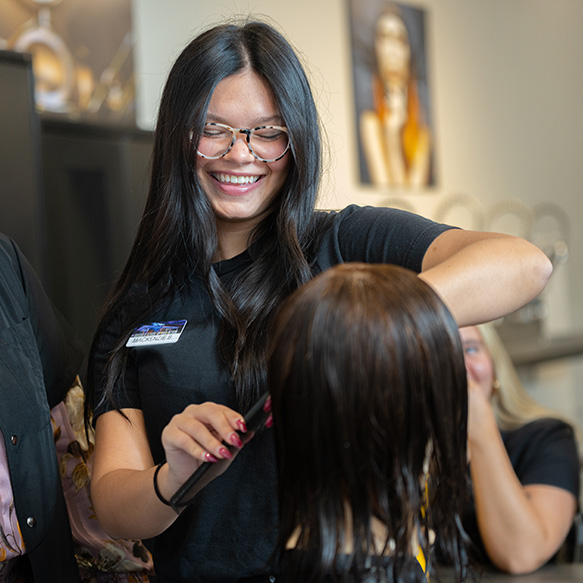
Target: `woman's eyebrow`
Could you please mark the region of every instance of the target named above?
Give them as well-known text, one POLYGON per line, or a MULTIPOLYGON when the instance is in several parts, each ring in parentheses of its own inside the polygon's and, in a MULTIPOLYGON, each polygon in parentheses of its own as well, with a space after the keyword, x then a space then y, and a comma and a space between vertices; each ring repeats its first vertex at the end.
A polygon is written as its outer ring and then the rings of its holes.
MULTIPOLYGON (((273 114, 275 115, 261 117, 255 119, 253 125, 250 127, 257 127, 263 125, 281 125, 283 122, 283 117, 279 114, 273 114)), ((233 127, 225 117, 221 116, 208 111, 206 122, 211 121, 224 124, 233 127)))

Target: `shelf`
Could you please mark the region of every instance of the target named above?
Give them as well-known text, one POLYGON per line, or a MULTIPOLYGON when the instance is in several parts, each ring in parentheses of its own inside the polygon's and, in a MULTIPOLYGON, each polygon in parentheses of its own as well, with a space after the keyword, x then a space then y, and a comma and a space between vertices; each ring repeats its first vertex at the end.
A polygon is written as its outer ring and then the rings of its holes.
POLYGON ((544 362, 559 359, 583 355, 583 334, 579 334, 566 337, 548 339, 544 338, 540 338, 534 341, 530 340, 507 342, 505 345, 513 362, 516 367, 534 365, 544 362))

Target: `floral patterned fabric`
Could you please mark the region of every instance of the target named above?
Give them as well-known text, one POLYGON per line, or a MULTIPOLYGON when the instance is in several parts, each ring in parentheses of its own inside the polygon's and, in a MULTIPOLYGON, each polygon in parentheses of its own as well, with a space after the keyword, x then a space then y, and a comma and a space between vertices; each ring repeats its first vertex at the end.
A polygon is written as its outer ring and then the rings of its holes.
POLYGON ((76 556, 80 569, 83 583, 144 583, 150 581, 149 575, 153 574, 153 562, 150 554, 141 541, 113 539, 102 529, 96 517, 90 495, 90 484, 94 441, 92 428, 86 433, 83 417, 84 407, 84 392, 77 377, 77 381, 69 391, 64 401, 51 410, 51 415, 57 452, 59 460, 64 493, 67 505, 74 543, 76 556))
POLYGON ((25 553, 25 549, 16 514, 13 500, 12 489, 5 446, 2 433, 0 430, 0 581, 4 581, 7 577, 14 563, 11 560, 25 553))

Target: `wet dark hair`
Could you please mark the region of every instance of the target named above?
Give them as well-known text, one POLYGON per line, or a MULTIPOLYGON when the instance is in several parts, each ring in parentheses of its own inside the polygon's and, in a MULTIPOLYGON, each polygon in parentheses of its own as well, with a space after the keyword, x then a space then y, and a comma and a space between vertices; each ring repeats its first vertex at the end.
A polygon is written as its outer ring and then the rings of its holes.
POLYGON ((125 343, 132 330, 170 299, 183 291, 196 279, 202 280, 222 321, 219 343, 222 356, 228 364, 235 384, 239 406, 243 410, 264 388, 268 322, 283 299, 312 276, 311 260, 318 241, 313 213, 321 175, 321 146, 319 122, 309 83, 297 55, 283 36, 269 24, 253 21, 240 24, 224 24, 203 32, 184 49, 171 69, 162 96, 155 136, 149 195, 136 239, 127 263, 104 308, 91 351, 89 366, 90 391, 95 392, 95 368, 94 357, 97 352, 112 354, 104 369, 104 396, 113 402, 113 390, 122 377, 127 357, 125 343), (206 113, 213 91, 222 79, 247 70, 254 71, 268 83, 290 137, 290 159, 288 175, 275 201, 273 210, 254 231, 250 243, 255 243, 253 265, 225 287, 211 266, 217 253, 217 234, 214 213, 197 177, 195 147, 206 119, 206 113), (107 344, 104 333, 113 326, 118 332, 112 344, 107 344))
POLYGON ((360 581, 368 566, 382 563, 383 557, 375 553, 370 523, 373 516, 386 526, 386 536, 379 544, 392 555, 393 581, 411 580, 412 573, 420 572, 410 543, 416 536, 428 558, 427 531, 432 529, 461 574, 467 562, 460 516, 468 490, 466 469, 467 385, 463 354, 456 322, 435 292, 415 274, 401 267, 354 263, 332 267, 299 289, 284 303, 275 324, 268 367, 273 410, 277 460, 280 521, 278 548, 283 552, 291 536, 300 529, 293 561, 285 563, 292 580, 315 581, 336 570, 346 542, 355 550, 347 564, 360 581), (428 462, 431 482, 426 500, 425 477, 428 462))

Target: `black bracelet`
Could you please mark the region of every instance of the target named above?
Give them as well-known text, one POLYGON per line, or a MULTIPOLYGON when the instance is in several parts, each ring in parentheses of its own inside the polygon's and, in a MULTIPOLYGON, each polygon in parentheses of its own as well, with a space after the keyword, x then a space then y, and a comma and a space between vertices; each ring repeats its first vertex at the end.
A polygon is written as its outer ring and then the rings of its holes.
POLYGON ((164 504, 168 506, 171 506, 170 502, 165 499, 162 495, 158 487, 157 479, 159 471, 164 464, 166 464, 166 461, 164 461, 157 465, 157 466, 153 476, 153 480, 154 490, 159 500, 164 504))

